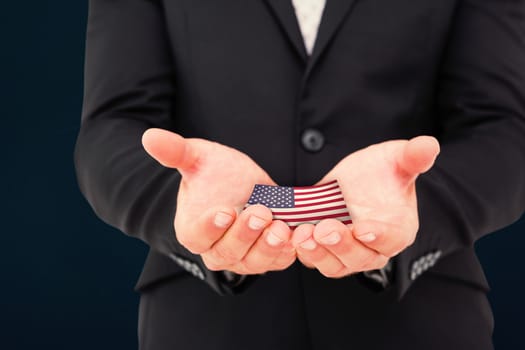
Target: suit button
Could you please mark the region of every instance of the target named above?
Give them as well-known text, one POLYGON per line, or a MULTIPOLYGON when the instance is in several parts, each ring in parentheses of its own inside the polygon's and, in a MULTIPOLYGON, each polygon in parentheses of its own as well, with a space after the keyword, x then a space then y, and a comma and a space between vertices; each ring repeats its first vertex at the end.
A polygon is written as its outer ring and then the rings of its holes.
POLYGON ((324 145, 324 138, 323 134, 319 131, 315 129, 307 129, 303 132, 302 139, 302 144, 304 148, 308 151, 313 152, 317 152, 321 150, 324 145))

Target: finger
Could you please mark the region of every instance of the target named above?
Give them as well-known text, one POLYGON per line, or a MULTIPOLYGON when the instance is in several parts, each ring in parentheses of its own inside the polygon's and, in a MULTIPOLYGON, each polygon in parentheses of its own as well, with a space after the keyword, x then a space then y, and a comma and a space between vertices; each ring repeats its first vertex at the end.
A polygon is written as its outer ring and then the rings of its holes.
POLYGON ((364 245, 387 257, 392 257, 398 254, 409 246, 414 242, 417 232, 417 226, 411 227, 408 225, 394 224, 371 220, 364 220, 360 221, 354 221, 353 226, 353 236, 364 245))
POLYGON ((147 153, 155 159, 161 164, 166 167, 172 168, 176 168, 180 171, 191 171, 199 159, 197 149, 187 140, 178 134, 162 129, 152 128, 145 131, 142 137, 142 143, 147 153))
POLYGON ((315 229, 312 225, 301 225, 296 229, 292 238, 292 242, 297 252, 298 257, 309 265, 315 266, 321 273, 327 277, 340 277, 345 274, 346 268, 338 258, 314 240, 313 233, 315 229), (306 226, 302 228, 301 226, 306 226))
POLYGON ((353 236, 350 228, 337 220, 332 219, 323 220, 317 224, 314 230, 314 238, 318 244, 322 246, 339 259, 349 272, 356 272, 365 271, 382 267, 389 260, 385 256, 357 241, 353 236))
POLYGON ((220 239, 235 220, 237 215, 233 208, 211 208, 204 213, 195 221, 189 222, 185 222, 177 216, 175 219, 175 230, 178 241, 191 252, 195 254, 201 254, 207 251, 220 239))
POLYGON ((297 257, 295 249, 289 241, 283 248, 277 258, 273 262, 268 270, 274 271, 278 271, 283 270, 287 268, 294 263, 297 257))
POLYGON ((312 224, 302 224, 295 228, 292 234, 291 241, 293 247, 297 249, 300 244, 302 244, 308 249, 312 250, 316 247, 316 243, 312 239, 315 226, 312 224))
POLYGON ((291 232, 287 224, 281 221, 273 221, 264 231, 263 233, 251 247, 242 260, 243 265, 250 271, 253 273, 263 273, 269 270, 273 263, 278 258, 288 242, 291 236, 291 232))
POLYGON ((428 171, 433 165, 440 151, 440 145, 436 138, 429 136, 420 136, 410 139, 405 145, 402 153, 398 161, 398 166, 409 175, 414 176, 428 171))
POLYGON ((219 240, 206 252, 201 255, 207 255, 210 260, 220 265, 230 265, 238 263, 244 257, 251 247, 258 239, 261 235, 263 231, 272 221, 272 213, 268 208, 262 205, 252 205, 244 210, 237 219, 219 240))
MULTIPOLYGON (((315 226, 311 224, 302 224, 295 228, 292 234, 291 243, 294 248, 297 247, 300 243, 313 236, 313 231, 315 226)), ((315 266, 311 263, 304 257, 300 256, 296 256, 301 262, 304 265, 309 268, 315 268, 315 266)))
POLYGON ((306 267, 311 269, 315 269, 315 266, 310 262, 305 259, 305 257, 297 255, 297 259, 306 267))

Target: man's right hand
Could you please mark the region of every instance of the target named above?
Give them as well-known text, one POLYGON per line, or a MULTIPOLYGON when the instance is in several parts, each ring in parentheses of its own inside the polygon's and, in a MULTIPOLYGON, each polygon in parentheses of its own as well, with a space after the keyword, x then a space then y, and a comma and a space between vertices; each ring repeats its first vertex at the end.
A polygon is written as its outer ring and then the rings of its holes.
POLYGON ((143 134, 142 143, 147 152, 163 166, 177 169, 182 176, 177 199, 177 206, 174 223, 178 241, 193 253, 201 255, 206 266, 212 271, 226 270, 241 274, 258 274, 273 270, 284 270, 296 260, 295 251, 290 242, 291 230, 283 221, 272 221, 272 212, 262 205, 254 205, 242 210, 249 198, 255 184, 275 185, 274 181, 253 160, 243 153, 232 148, 202 139, 186 139, 174 133, 160 129, 149 129, 143 134))

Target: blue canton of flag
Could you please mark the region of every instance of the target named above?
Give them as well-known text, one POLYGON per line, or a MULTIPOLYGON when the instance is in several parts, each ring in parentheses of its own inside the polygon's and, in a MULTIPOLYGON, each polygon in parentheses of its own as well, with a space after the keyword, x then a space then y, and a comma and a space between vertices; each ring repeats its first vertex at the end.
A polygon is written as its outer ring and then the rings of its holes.
POLYGON ((276 186, 262 185, 255 185, 253 192, 248 202, 249 205, 257 204, 261 204, 269 208, 294 208, 294 192, 293 187, 276 186))

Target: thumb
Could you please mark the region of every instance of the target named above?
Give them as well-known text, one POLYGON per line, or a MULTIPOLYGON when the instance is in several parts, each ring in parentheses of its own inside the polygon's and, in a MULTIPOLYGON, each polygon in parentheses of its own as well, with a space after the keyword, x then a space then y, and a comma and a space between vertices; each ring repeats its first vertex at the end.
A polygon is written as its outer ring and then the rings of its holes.
POLYGON ((176 168, 180 171, 191 171, 198 159, 198 152, 185 138, 175 133, 166 130, 154 128, 150 128, 143 133, 142 140, 142 144, 147 153, 165 167, 176 168))
POLYGON ((429 136, 419 136, 409 140, 405 145, 398 162, 399 167, 410 176, 416 176, 429 170, 433 165, 440 151, 440 145, 436 138, 429 136))

